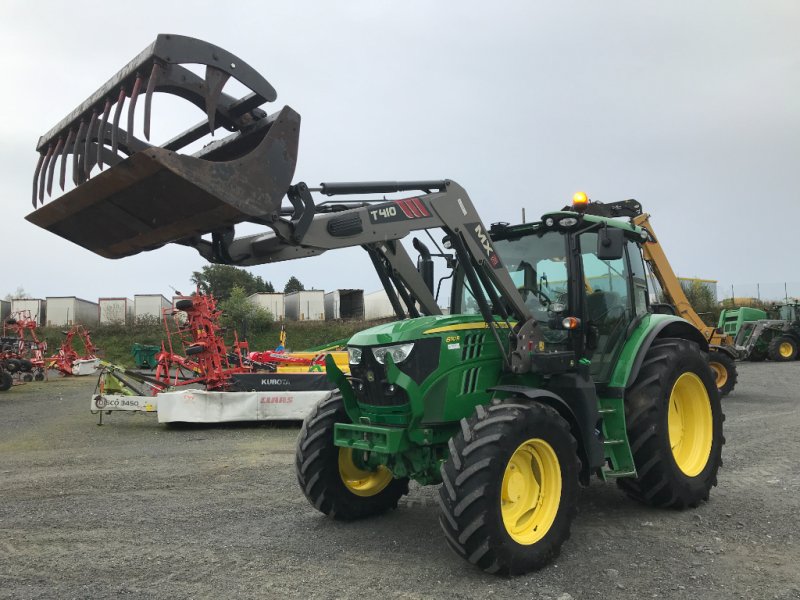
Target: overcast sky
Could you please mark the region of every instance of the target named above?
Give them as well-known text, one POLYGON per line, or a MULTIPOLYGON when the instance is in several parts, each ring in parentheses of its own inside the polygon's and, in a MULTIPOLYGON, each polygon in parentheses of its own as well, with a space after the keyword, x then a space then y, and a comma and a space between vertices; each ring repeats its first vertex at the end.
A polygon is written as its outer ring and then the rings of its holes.
MULTIPOLYGON (((39 138, 162 32, 190 35, 224 47, 257 68, 279 92, 271 111, 287 103, 303 116, 296 180, 316 184, 322 181, 452 178, 466 187, 485 222, 518 221, 524 206, 529 220, 566 204, 577 189, 602 202, 636 197, 653 216, 653 225, 678 275, 716 279, 722 284, 795 282, 800 290, 797 262, 800 215, 800 5, 796 1, 550 2, 379 1, 291 2, 55 2, 3 0, 0 9, 0 149, 1 297, 21 286, 34 297, 76 295, 85 299, 190 290, 189 277, 205 263, 191 248, 171 247, 121 260, 105 260, 25 221, 39 138)), ((316 258, 250 269, 279 288, 294 274, 309 288, 379 288, 364 251, 353 249, 316 258)))

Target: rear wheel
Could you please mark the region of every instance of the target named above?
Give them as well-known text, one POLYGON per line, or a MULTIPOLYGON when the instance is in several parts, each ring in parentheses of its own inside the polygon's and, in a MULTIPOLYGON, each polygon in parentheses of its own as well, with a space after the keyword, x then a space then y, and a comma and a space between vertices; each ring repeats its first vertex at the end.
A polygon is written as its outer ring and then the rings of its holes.
POLYGON ((478 406, 471 418, 461 420, 461 431, 449 441, 450 456, 441 467, 443 483, 439 490, 440 523, 448 543, 456 553, 485 571, 500 574, 519 574, 542 568, 557 557, 563 544, 569 537, 571 523, 576 513, 579 464, 575 441, 565 420, 554 410, 543 405, 504 403, 488 407, 478 406))
POLYGON ((4 371, 0 372, 0 392, 4 392, 11 388, 13 384, 13 380, 10 374, 4 371))
POLYGON ((19 359, 10 358, 12 359, 6 359, 5 364, 6 370, 10 373, 18 373, 21 369, 21 363, 19 359))
POLYGON ((736 364, 733 358, 724 352, 712 350, 708 355, 708 362, 715 377, 716 386, 721 396, 726 396, 733 390, 737 382, 738 376, 736 364))
POLYGON ((785 362, 795 360, 798 354, 798 346, 796 341, 792 338, 788 336, 779 336, 771 341, 768 348, 768 355, 771 361, 785 362))
POLYGON ((340 448, 333 444, 335 422, 349 422, 341 395, 336 391, 331 397, 319 403, 305 419, 297 442, 296 463, 296 472, 299 484, 310 503, 322 513, 340 520, 353 520, 383 513, 396 507, 400 497, 408 493, 408 478, 396 479, 386 467, 380 466, 376 469, 369 469, 359 460, 358 453, 348 448, 340 448))
POLYGON ((626 393, 625 407, 628 435, 637 471, 637 478, 617 480, 619 486, 633 499, 652 506, 675 508, 695 507, 709 496, 710 489, 717 484, 717 472, 722 463, 721 454, 724 438, 722 433, 724 417, 712 372, 696 344, 682 339, 657 339, 648 351, 637 379, 626 393))

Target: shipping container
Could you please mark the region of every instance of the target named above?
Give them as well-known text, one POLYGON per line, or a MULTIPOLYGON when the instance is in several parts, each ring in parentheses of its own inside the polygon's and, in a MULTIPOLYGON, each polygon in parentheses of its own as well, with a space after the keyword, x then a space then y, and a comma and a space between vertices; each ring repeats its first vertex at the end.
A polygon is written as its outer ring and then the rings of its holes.
POLYGON ((133 321, 134 317, 134 302, 128 298, 122 297, 109 297, 105 298, 100 298, 98 302, 99 321, 101 324, 116 323, 127 323, 133 321))
POLYGON ((78 323, 91 326, 98 324, 98 304, 72 296, 70 297, 47 297, 46 300, 48 308, 46 321, 48 326, 69 326, 78 323))
POLYGON ((286 315, 285 310, 285 299, 283 293, 254 293, 248 297, 248 300, 265 309, 271 314, 274 320, 279 321, 284 320, 286 315))
POLYGON ((11 299, 11 314, 24 311, 30 311, 30 316, 41 326, 46 323, 46 300, 42 299, 33 299, 28 298, 24 299, 11 299))
POLYGON ((172 306, 169 300, 161 294, 138 294, 134 296, 134 317, 136 321, 143 318, 154 318, 161 319, 162 315, 162 309, 170 309, 172 306))
POLYGON ((392 317, 396 316, 393 308, 386 291, 382 289, 365 295, 363 298, 365 319, 370 320, 392 317))
POLYGON ((362 289, 338 289, 324 294, 325 320, 347 319, 360 320, 364 320, 364 294, 362 289))
POLYGON ((0 321, 4 321, 10 315, 11 309, 11 302, 4 300, 0 300, 0 321))
POLYGON ((285 294, 285 314, 287 319, 299 321, 310 320, 325 320, 324 290, 304 290, 285 294))

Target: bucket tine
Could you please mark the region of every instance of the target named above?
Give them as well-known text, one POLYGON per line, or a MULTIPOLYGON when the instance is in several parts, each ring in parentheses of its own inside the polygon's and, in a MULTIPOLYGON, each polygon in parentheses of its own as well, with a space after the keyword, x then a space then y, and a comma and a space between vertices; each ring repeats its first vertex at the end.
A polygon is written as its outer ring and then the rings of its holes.
POLYGON ((37 203, 38 183, 38 179, 45 159, 46 153, 40 153, 33 179, 33 186, 32 203, 35 209, 37 203))
POLYGON ((119 126, 120 118, 126 95, 125 89, 123 85, 120 89, 114 116, 113 121, 111 139, 112 153, 116 154, 118 148, 119 126))
POLYGON ((110 113, 112 103, 110 98, 107 98, 105 104, 103 114, 100 125, 98 129, 98 142, 97 163, 101 172, 103 169, 103 162, 102 149, 104 148, 104 144, 106 127, 110 113))
POLYGON ((206 93, 206 109, 208 120, 209 128, 212 135, 214 134, 216 113, 219 100, 223 89, 231 75, 209 65, 206 68, 206 80, 207 84, 206 93))
POLYGON ((73 153, 73 181, 76 186, 80 184, 80 179, 79 175, 80 171, 80 156, 79 152, 80 148, 80 143, 86 130, 86 121, 82 119, 74 142, 72 153, 73 153))
POLYGON ((158 62, 154 62, 153 66, 146 90, 144 116, 144 127, 143 127, 145 139, 149 141, 150 139, 150 131, 151 111, 152 97, 158 78, 161 67, 158 62))
POLYGON ((64 138, 59 137, 52 157, 48 167, 46 188, 48 196, 52 196, 52 187, 55 167, 64 145, 64 138))
POLYGON ((136 102, 142 86, 143 78, 138 74, 137 74, 131 95, 128 108, 127 123, 127 134, 128 138, 133 137, 134 125, 134 115, 136 102))
POLYGON ((51 143, 49 146, 43 163, 39 180, 39 191, 38 195, 40 203, 42 203, 44 199, 44 195, 47 171, 48 171, 50 162, 53 157, 54 151, 54 147, 51 143))
POLYGON ((60 173, 59 180, 59 184, 62 191, 65 189, 66 177, 66 162, 72 146, 75 134, 74 129, 70 129, 61 155, 60 173))
POLYGON ((98 118, 98 114, 95 110, 92 114, 86 134, 85 139, 83 155, 83 168, 86 178, 89 178, 91 169, 91 165, 88 159, 90 147, 92 141, 93 133, 96 127, 98 118))

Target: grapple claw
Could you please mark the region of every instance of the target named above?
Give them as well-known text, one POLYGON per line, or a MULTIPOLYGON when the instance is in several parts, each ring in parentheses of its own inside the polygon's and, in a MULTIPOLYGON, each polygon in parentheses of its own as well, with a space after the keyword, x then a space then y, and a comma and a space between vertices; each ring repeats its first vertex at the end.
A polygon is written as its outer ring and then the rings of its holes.
POLYGON ((58 159, 64 146, 64 140, 60 137, 58 140, 49 164, 47 174, 47 182, 46 187, 48 196, 52 196, 52 186, 55 167, 58 159))
POLYGON ((118 136, 120 118, 126 96, 125 87, 120 87, 119 93, 112 126, 111 139, 112 153, 116 155, 118 150, 119 134, 118 136))
POLYGON ((277 98, 274 88, 243 60, 221 48, 193 38, 163 34, 38 141, 39 160, 34 177, 34 208, 37 196, 43 200, 45 181, 54 154, 62 153, 62 190, 65 158, 72 152, 74 187, 27 216, 28 220, 103 256, 116 259, 173 242, 182 243, 231 228, 242 221, 263 222, 278 213, 293 176, 297 158, 300 116, 287 106, 269 115, 259 107, 277 98), (162 143, 151 145, 151 104, 154 93, 167 93, 187 101, 206 113, 206 119, 162 143), (135 105, 145 85, 144 140, 133 133, 135 105), (233 133, 190 154, 186 147, 221 127, 233 133), (250 91, 238 99, 222 91, 231 77, 250 91), (130 97, 126 131, 119 126, 126 97, 130 97), (204 78, 183 65, 205 65, 204 78), (96 163, 102 172, 88 178, 96 163), (110 111, 116 97, 116 107, 110 123, 110 111), (63 148, 55 150, 63 139, 63 148))
POLYGON ((98 142, 97 163, 101 172, 104 164, 103 161, 103 153, 102 151, 104 147, 106 127, 110 113, 112 102, 110 98, 107 98, 105 104, 103 114, 98 131, 98 142))
POLYGON ((86 128, 86 121, 82 119, 79 126, 78 131, 76 135, 72 152, 73 156, 73 182, 76 186, 80 184, 81 177, 80 144, 85 136, 86 128))
POLYGON ((44 201, 44 196, 46 180, 50 162, 53 158, 54 150, 54 146, 51 144, 48 148, 46 153, 39 180, 39 191, 38 195, 40 203, 44 201))
POLYGON ((154 62, 146 90, 145 98, 144 121, 143 128, 145 139, 149 141, 150 139, 150 131, 151 111, 152 97, 159 74, 161 70, 161 66, 158 62, 154 62))
POLYGON ((89 153, 98 119, 98 113, 93 111, 85 137, 83 156, 83 171, 86 178, 90 177, 91 167, 89 157, 89 153))
POLYGON ((41 172, 43 164, 45 159, 46 153, 40 153, 39 156, 33 179, 33 186, 32 203, 35 209, 36 208, 38 196, 38 184, 39 176, 41 172))
POLYGON ((128 137, 132 137, 134 134, 134 116, 136 103, 142 86, 143 78, 137 73, 133 87, 128 107, 127 124, 127 131, 128 137))
POLYGON ((59 185, 62 191, 65 189, 66 177, 66 161, 72 147, 75 135, 75 129, 70 129, 67 136, 66 142, 65 142, 61 156, 60 170, 59 181, 59 185))

